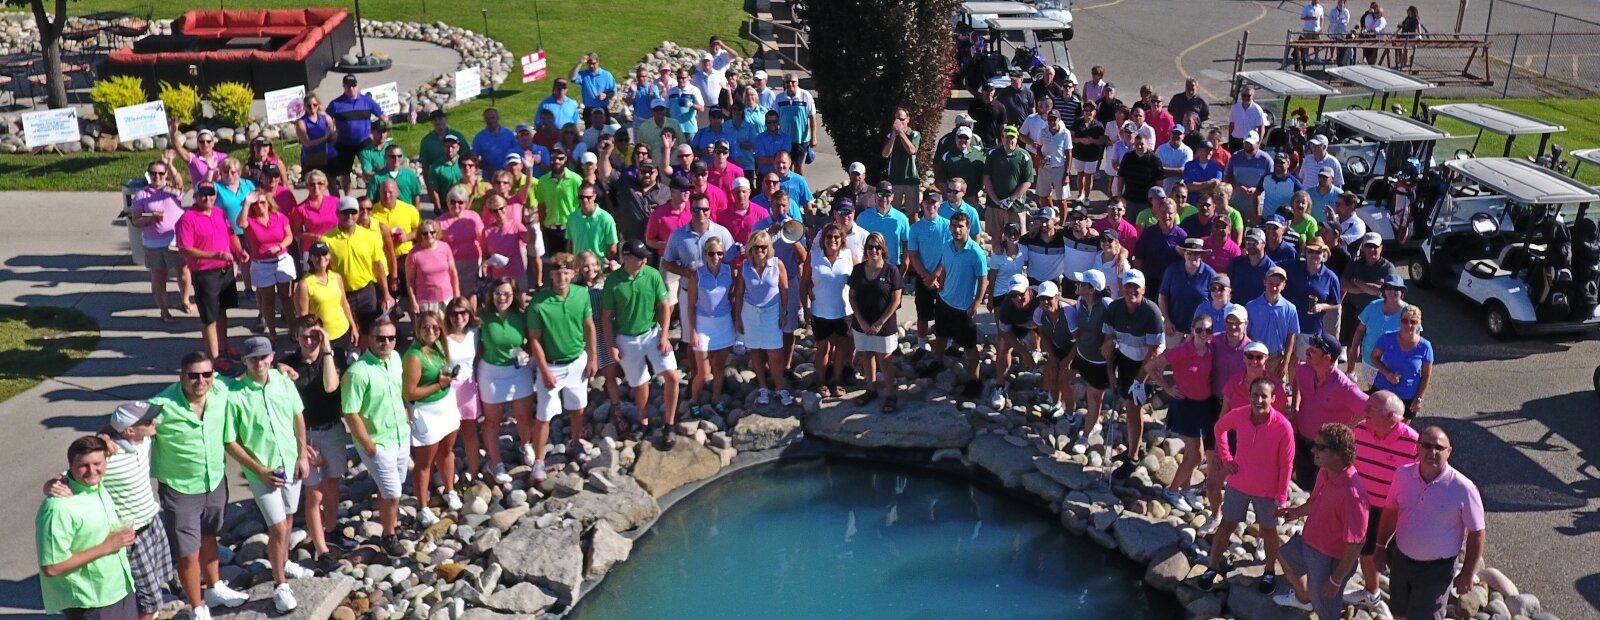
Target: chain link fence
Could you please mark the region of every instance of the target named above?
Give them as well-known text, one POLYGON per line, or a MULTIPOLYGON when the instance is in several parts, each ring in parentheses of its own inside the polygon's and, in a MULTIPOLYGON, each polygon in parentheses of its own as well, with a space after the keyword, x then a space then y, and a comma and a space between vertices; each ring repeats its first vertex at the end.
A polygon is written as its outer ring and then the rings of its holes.
POLYGON ((1526 4, 1490 0, 1485 31, 1491 33, 1491 72, 1499 87, 1495 92, 1503 97, 1577 97, 1600 96, 1600 21, 1577 17, 1526 4))

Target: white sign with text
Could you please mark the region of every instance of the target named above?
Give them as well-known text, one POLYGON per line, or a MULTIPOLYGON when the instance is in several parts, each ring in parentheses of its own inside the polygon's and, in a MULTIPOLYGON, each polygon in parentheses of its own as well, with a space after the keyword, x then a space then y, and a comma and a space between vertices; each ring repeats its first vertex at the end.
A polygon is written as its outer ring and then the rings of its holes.
POLYGON ((119 108, 114 111, 118 140, 128 141, 165 135, 169 132, 168 119, 163 101, 158 100, 152 102, 119 108))
POLYGON ((294 121, 304 116, 304 100, 306 93, 306 88, 302 85, 267 92, 264 96, 268 124, 280 124, 294 121))
POLYGON ((379 105, 386 117, 391 117, 399 114, 401 110, 401 100, 397 82, 390 82, 365 89, 361 92, 372 97, 379 105))
POLYGON ((21 114, 26 146, 31 149, 57 144, 77 142, 81 137, 77 111, 69 107, 21 114))
POLYGON ((470 67, 455 72, 455 80, 454 101, 465 101, 479 96, 482 92, 481 73, 479 67, 470 67))

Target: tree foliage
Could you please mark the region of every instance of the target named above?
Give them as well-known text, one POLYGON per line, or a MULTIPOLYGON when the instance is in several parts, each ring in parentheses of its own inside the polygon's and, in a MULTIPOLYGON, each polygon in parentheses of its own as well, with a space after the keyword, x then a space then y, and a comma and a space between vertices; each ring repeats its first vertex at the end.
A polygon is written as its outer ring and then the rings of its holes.
POLYGON ((807 27, 818 108, 842 161, 860 161, 866 164, 872 181, 883 177, 888 165, 881 152, 896 106, 908 109, 911 127, 923 135, 918 159, 920 171, 930 169, 939 124, 949 93, 949 73, 954 61, 952 17, 962 0, 803 0, 798 13, 807 27))

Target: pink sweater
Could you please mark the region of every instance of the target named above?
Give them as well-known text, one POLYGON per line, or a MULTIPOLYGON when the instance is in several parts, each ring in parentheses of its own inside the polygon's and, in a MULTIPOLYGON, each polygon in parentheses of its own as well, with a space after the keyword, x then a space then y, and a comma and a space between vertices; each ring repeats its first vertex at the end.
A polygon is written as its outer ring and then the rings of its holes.
POLYGON ((1295 450, 1292 424, 1276 409, 1272 409, 1268 421, 1260 426, 1252 423, 1250 407, 1244 406, 1225 412, 1214 428, 1219 459, 1224 466, 1237 461, 1240 470, 1228 476, 1227 485, 1252 496, 1274 498, 1281 504, 1287 503, 1290 475, 1295 450), (1239 452, 1236 456, 1230 449, 1226 434, 1231 431, 1235 433, 1239 452))

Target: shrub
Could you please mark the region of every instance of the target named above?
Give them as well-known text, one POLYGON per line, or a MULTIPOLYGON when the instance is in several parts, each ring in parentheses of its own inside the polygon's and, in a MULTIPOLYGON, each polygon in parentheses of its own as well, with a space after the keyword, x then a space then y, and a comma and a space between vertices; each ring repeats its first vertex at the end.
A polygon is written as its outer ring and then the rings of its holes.
POLYGON ((94 110, 101 124, 112 132, 116 132, 114 111, 119 108, 145 103, 146 95, 141 78, 130 76, 117 76, 97 81, 91 90, 90 95, 94 110))
POLYGON ((200 112, 201 100, 197 89, 192 86, 181 84, 174 84, 164 81, 160 85, 159 98, 164 102, 169 119, 175 120, 181 125, 192 125, 198 117, 200 112))
POLYGON ((862 161, 876 180, 887 167, 881 150, 896 107, 908 109, 910 127, 923 133, 917 161, 920 172, 930 170, 942 111, 949 95, 948 74, 954 60, 952 16, 962 0, 805 0, 800 6, 800 16, 807 26, 813 78, 829 87, 816 93, 817 106, 842 161, 862 161))
POLYGON ((224 82, 213 87, 206 96, 211 103, 217 119, 231 127, 244 127, 251 121, 251 108, 254 97, 253 89, 244 84, 236 82, 224 82))

